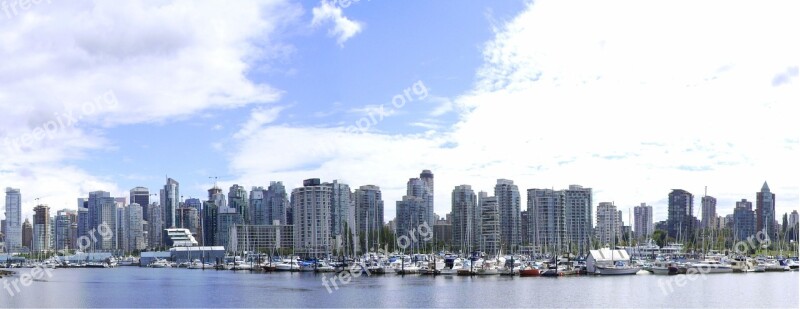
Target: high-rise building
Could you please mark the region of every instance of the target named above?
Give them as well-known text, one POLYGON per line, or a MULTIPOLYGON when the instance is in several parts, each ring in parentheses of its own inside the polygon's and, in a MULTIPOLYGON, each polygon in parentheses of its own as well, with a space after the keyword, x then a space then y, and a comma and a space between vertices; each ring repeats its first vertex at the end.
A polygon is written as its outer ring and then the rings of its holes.
POLYGON ((548 251, 554 248, 558 251, 562 251, 567 249, 568 241, 566 237, 565 216, 565 192, 548 189, 527 189, 527 208, 530 218, 528 234, 532 244, 536 247, 542 248, 542 252, 548 251))
MULTIPOLYGON (((333 237, 342 237, 351 231, 345 231, 345 226, 352 230, 354 221, 355 215, 353 210, 356 208, 352 193, 348 185, 335 180, 331 183, 324 184, 331 187, 331 232, 333 237)), ((368 204, 380 201, 380 215, 382 224, 383 208, 383 202, 380 198, 380 191, 378 187, 376 196, 367 194, 367 192, 361 192, 359 197, 365 199, 363 202, 368 204), (377 201, 373 199, 377 197, 377 201)))
POLYGON ((68 209, 58 210, 54 222, 54 239, 53 246, 55 250, 75 249, 72 233, 72 225, 77 222, 77 211, 68 209))
POLYGON ((21 240, 22 246, 26 248, 31 249, 33 248, 33 226, 30 221, 26 218, 22 225, 21 232, 21 240))
POLYGON ((321 183, 319 179, 308 179, 303 181, 303 187, 293 189, 291 196, 291 207, 293 211, 294 232, 295 252, 307 256, 320 257, 324 257, 332 252, 330 225, 331 216, 330 215, 331 187, 321 183))
POLYGON ((5 203, 6 232, 5 237, 5 245, 8 252, 18 252, 23 247, 22 234, 21 203, 21 195, 20 190, 8 187, 6 188, 5 203))
POLYGON ((144 229, 143 207, 137 203, 132 203, 125 207, 124 218, 125 231, 126 231, 124 248, 128 251, 142 250, 145 249, 144 229))
POLYGON ((407 195, 402 197, 402 200, 396 202, 396 213, 395 222, 396 228, 395 232, 397 237, 406 237, 408 238, 415 237, 417 241, 410 241, 410 245, 405 248, 406 252, 416 252, 415 250, 422 247, 428 243, 425 239, 416 235, 411 235, 417 232, 420 227, 427 223, 428 216, 426 210, 428 206, 427 200, 420 197, 407 195))
POLYGON ((148 207, 150 203, 150 193, 148 188, 139 186, 141 187, 136 187, 130 190, 130 194, 129 201, 132 205, 134 203, 139 204, 142 209, 142 215, 144 219, 149 217, 148 207))
POLYGON ((503 179, 498 179, 494 189, 495 197, 497 199, 500 216, 501 242, 502 247, 513 251, 520 245, 520 219, 521 205, 520 194, 517 186, 511 180, 503 179))
MULTIPOLYGON (((164 229, 175 228, 176 224, 176 213, 179 206, 180 199, 179 188, 179 183, 171 178, 167 178, 164 188, 160 190, 160 205, 163 212, 164 229)), ((166 233, 162 231, 162 238, 166 238, 166 233)))
POLYGON ((39 205, 34 207, 33 228, 33 245, 31 250, 35 252, 42 252, 50 250, 51 240, 50 220, 51 218, 49 212, 49 206, 45 205, 39 205))
POLYGON ((218 217, 219 207, 215 204, 214 200, 204 201, 203 209, 202 230, 203 235, 202 236, 203 241, 202 242, 203 246, 214 246, 217 242, 217 231, 218 217))
POLYGON ((669 193, 668 200, 668 217, 667 221, 668 229, 668 236, 680 241, 691 238, 693 234, 695 222, 696 220, 693 214, 693 195, 685 190, 679 189, 674 189, 669 193))
POLYGON ((267 225, 271 223, 268 221, 269 215, 266 204, 266 192, 267 190, 262 187, 257 187, 253 186, 250 191, 248 200, 251 220, 251 225, 267 225))
MULTIPOLYGON (((788 223, 789 227, 792 227, 797 225, 799 221, 800 217, 798 216, 798 212, 797 210, 793 210, 788 217, 788 223)), ((789 229, 788 227, 787 230, 789 229)))
POLYGON ((429 218, 427 222, 432 225, 432 223, 436 220, 434 217, 435 213, 434 202, 434 177, 433 173, 429 170, 423 170, 420 174, 420 178, 425 185, 426 191, 426 197, 425 197, 427 205, 428 218, 429 218))
POLYGON ((743 199, 736 203, 736 207, 733 214, 733 229, 734 241, 743 241, 751 237, 755 236, 756 230, 756 216, 752 208, 752 202, 747 201, 746 199, 743 199))
POLYGON ((178 208, 177 219, 178 217, 178 228, 189 229, 190 233, 194 235, 196 239, 199 239, 200 235, 198 235, 200 228, 200 220, 199 216, 200 214, 197 208, 184 206, 184 207, 178 208))
POLYGON ((214 245, 229 248, 231 237, 231 229, 238 225, 243 224, 242 220, 242 216, 238 214, 235 208, 226 207, 218 208, 217 218, 216 241, 214 245))
POLYGON ((645 240, 651 236, 654 231, 653 218, 653 211, 652 206, 649 206, 642 202, 639 206, 634 207, 634 230, 636 238, 640 240, 645 240))
POLYGON ((458 250, 463 253, 469 253, 479 248, 479 243, 481 232, 480 227, 481 213, 481 209, 478 204, 476 194, 469 185, 460 185, 453 189, 451 201, 452 203, 452 233, 453 237, 452 242, 454 249, 458 250))
POLYGON ((235 209, 237 213, 241 216, 241 220, 242 224, 250 224, 250 215, 247 191, 244 187, 237 184, 233 184, 230 188, 228 196, 228 207, 235 209))
POLYGON ((762 231, 772 239, 777 239, 777 231, 774 224, 776 216, 775 215, 775 194, 771 193, 766 181, 765 181, 761 189, 761 191, 756 193, 757 196, 756 201, 756 231, 762 231))
POLYGON ((148 241, 147 248, 158 248, 163 246, 164 242, 164 223, 163 218, 164 212, 160 204, 152 202, 148 208, 150 217, 147 218, 148 226, 148 241))
MULTIPOLYGON (((360 187, 354 192, 355 202, 355 219, 356 223, 355 230, 356 234, 370 234, 373 232, 379 231, 383 228, 384 222, 384 204, 380 187, 373 185, 365 185, 360 187)), ((370 239, 370 243, 367 244, 377 243, 377 239, 370 239)))
POLYGON ((717 201, 715 197, 709 196, 703 196, 701 199, 701 211, 702 219, 700 226, 704 229, 713 229, 717 225, 715 221, 717 217, 716 211, 716 207, 717 201))
POLYGON ((202 211, 202 203, 200 199, 198 198, 189 198, 184 201, 184 207, 187 207, 195 209, 198 213, 202 211))
POLYGON ((570 242, 572 247, 578 250, 581 255, 588 252, 593 231, 592 210, 592 189, 583 187, 578 185, 570 185, 568 189, 564 190, 565 206, 565 224, 567 240, 570 242))
POLYGON ((621 234, 621 222, 620 214, 615 205, 609 202, 601 202, 597 207, 597 216, 596 231, 598 240, 602 246, 606 244, 611 245, 615 243, 616 239, 619 239, 621 234))
POLYGON ((501 247, 501 240, 500 211, 497 199, 496 197, 490 197, 481 198, 481 232, 480 245, 481 251, 489 255, 494 255, 498 254, 501 247))
POLYGON ((282 182, 278 181, 271 181, 266 193, 266 208, 268 212, 267 224, 273 224, 277 220, 280 225, 293 225, 294 216, 290 213, 292 207, 290 207, 286 189, 282 182))
MULTIPOLYGON (((117 231, 117 205, 115 199, 111 197, 109 192, 101 191, 89 192, 88 207, 88 226, 89 230, 93 229, 98 230, 103 223, 112 231, 117 231)), ((107 238, 105 237, 96 237, 97 241, 92 241, 91 243, 94 249, 98 251, 108 251, 116 249, 117 240, 116 237, 107 238)))

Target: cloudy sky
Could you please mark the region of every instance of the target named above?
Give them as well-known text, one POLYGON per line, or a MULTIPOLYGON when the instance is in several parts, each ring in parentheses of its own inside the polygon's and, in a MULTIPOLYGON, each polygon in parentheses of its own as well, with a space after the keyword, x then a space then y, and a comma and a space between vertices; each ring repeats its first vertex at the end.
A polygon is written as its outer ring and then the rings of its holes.
POLYGON ((718 199, 718 213, 731 214, 735 199, 753 199, 765 180, 777 195, 779 215, 798 208, 798 104, 800 100, 800 22, 797 2, 681 1, 648 2, 636 1, 381 1, 377 0, 299 1, 81 1, 21 5, 16 1, 3 1, 0 10, 0 140, 0 186, 22 189, 24 216, 30 217, 35 202, 48 203, 53 209, 76 208, 76 198, 102 189, 123 197, 134 186, 145 186, 156 192, 168 175, 180 182, 183 197, 204 197, 215 176, 221 185, 265 186, 276 179, 296 188, 305 178, 338 179, 355 187, 372 183, 382 187, 387 221, 395 217, 395 202, 403 195, 406 181, 428 168, 435 174, 436 213, 450 212, 450 191, 461 183, 491 192, 498 177, 516 181, 524 197, 526 188, 565 188, 572 183, 594 188, 594 202, 612 201, 624 211, 643 202, 655 206, 655 221, 666 219, 666 198, 671 188, 683 188, 701 197, 705 188, 718 199))

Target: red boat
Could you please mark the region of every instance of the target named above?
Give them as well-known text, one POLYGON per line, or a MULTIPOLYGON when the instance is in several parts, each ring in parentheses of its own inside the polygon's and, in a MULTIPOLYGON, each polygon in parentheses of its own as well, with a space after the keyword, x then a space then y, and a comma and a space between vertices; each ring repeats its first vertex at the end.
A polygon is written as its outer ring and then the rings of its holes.
POLYGON ((525 268, 527 269, 520 270, 520 277, 531 277, 540 276, 540 270, 535 268, 525 268))

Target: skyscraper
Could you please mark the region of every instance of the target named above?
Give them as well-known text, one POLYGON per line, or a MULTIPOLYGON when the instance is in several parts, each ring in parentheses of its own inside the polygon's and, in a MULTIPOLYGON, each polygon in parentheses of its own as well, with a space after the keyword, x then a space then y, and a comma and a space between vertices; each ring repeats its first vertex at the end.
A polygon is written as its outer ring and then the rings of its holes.
POLYGON ((231 229, 238 225, 243 224, 241 215, 237 213, 236 208, 226 207, 222 207, 218 209, 217 218, 216 241, 213 245, 229 248, 231 229))
MULTIPOLYGON (((346 235, 350 231, 346 231, 344 227, 348 225, 350 229, 354 229, 351 217, 356 218, 352 212, 355 208, 355 202, 352 197, 353 195, 348 185, 335 180, 331 183, 324 184, 331 187, 331 232, 333 237, 342 236, 346 235)), ((361 192, 361 197, 366 198, 366 203, 372 202, 371 197, 365 195, 365 192, 361 192)), ((383 206, 380 197, 380 191, 378 187, 377 196, 378 200, 380 200, 381 216, 383 215, 382 210, 383 206)))
MULTIPOLYGON (((163 218, 164 222, 164 229, 172 228, 176 228, 176 210, 179 206, 180 199, 179 188, 179 183, 171 178, 167 178, 164 188, 160 190, 160 198, 162 211, 164 212, 163 218)), ((162 237, 166 238, 166 233, 162 231, 162 237)))
POLYGON ((602 246, 606 244, 611 245, 615 243, 616 239, 620 238, 621 232, 620 227, 621 229, 620 215, 615 205, 609 202, 601 202, 597 207, 597 222, 596 224, 598 240, 602 246))
MULTIPOLYGON (((428 206, 427 200, 421 197, 407 195, 403 196, 401 201, 396 201, 396 213, 395 222, 396 228, 395 232, 397 237, 406 237, 411 238, 413 233, 416 233, 419 227, 427 223, 427 219, 428 219, 426 210, 428 206)), ((414 252, 414 250, 423 246, 427 243, 424 238, 414 235, 418 241, 411 241, 409 248, 402 248, 402 249, 410 250, 406 252, 414 252)))
POLYGON ((567 240, 571 243, 572 247, 576 248, 581 255, 588 252, 593 231, 592 210, 592 189, 583 187, 578 185, 570 185, 568 190, 564 190, 565 206, 565 224, 567 240))
POLYGON ((147 220, 149 229, 148 232, 148 241, 147 248, 158 248, 164 245, 164 224, 163 218, 164 212, 159 204, 153 201, 148 208, 150 217, 147 220))
POLYGON ((34 207, 33 238, 33 247, 30 249, 35 252, 42 252, 50 250, 51 240, 49 205, 39 205, 34 207))
POLYGON ((481 228, 480 245, 481 251, 489 255, 494 255, 499 253, 501 242, 500 209, 496 197, 490 197, 481 198, 481 228))
POLYGON ((383 211, 384 205, 381 192, 380 187, 373 185, 365 185, 354 191, 355 201, 355 207, 356 213, 355 217, 356 223, 356 233, 360 234, 365 233, 370 233, 382 229, 383 225, 383 219, 384 215, 383 211))
MULTIPOLYGON (((117 231, 117 207, 115 199, 111 197, 109 192, 101 191, 89 192, 88 207, 88 226, 89 230, 93 229, 98 230, 103 223, 112 231, 117 231)), ((111 250, 116 249, 116 237, 107 238, 101 237, 96 237, 97 241, 92 242, 93 248, 98 251, 103 250, 111 250)))
POLYGON ((143 207, 137 203, 132 203, 125 207, 124 216, 125 231, 128 233, 125 236, 125 243, 124 247, 126 251, 143 250, 145 247, 145 243, 143 225, 144 225, 143 214, 143 207))
POLYGON ((566 249, 567 243, 565 221, 565 195, 564 191, 557 191, 549 189, 528 189, 527 197, 528 201, 527 208, 528 214, 530 218, 529 235, 532 244, 536 247, 543 248, 542 252, 555 248, 559 251, 566 249))
POLYGON ((249 204, 247 198, 248 198, 246 189, 244 187, 237 184, 233 184, 230 188, 228 196, 228 207, 235 209, 237 213, 241 216, 241 220, 242 224, 250 224, 250 217, 249 204))
POLYGON ((668 200, 668 217, 667 221, 668 231, 668 236, 672 237, 680 242, 684 240, 692 237, 694 229, 695 219, 693 215, 693 195, 685 190, 679 189, 674 189, 669 193, 668 200))
POLYGON ((520 194, 517 186, 510 180, 502 179, 498 179, 494 189, 495 197, 497 200, 500 217, 501 243, 502 247, 514 251, 520 243, 520 219, 521 205, 520 194))
POLYGON ((646 239, 652 235, 653 231, 653 213, 652 206, 648 206, 645 202, 640 204, 642 205, 634 207, 634 225, 635 235, 637 239, 642 240, 646 239))
POLYGON ((420 174, 420 179, 424 182, 426 189, 427 193, 427 197, 422 198, 426 198, 428 217, 428 223, 431 227, 435 221, 434 216, 435 211, 434 210, 434 177, 433 173, 429 170, 423 170, 420 174))
POLYGON ((294 242, 295 252, 307 256, 320 257, 324 257, 331 253, 332 248, 331 244, 330 219, 331 186, 322 185, 319 179, 308 179, 303 182, 303 187, 293 189, 291 196, 291 206, 293 210, 294 234, 294 242))
POLYGON ((33 227, 30 221, 26 218, 22 225, 21 232, 21 242, 23 247, 27 248, 32 250, 33 246, 33 227))
POLYGON ((77 222, 77 212, 74 210, 64 209, 57 212, 54 223, 54 241, 53 246, 55 250, 74 249, 73 243, 74 243, 71 231, 72 224, 77 222))
POLYGON ((701 228, 706 229, 714 229, 716 225, 716 217, 717 219, 716 209, 717 199, 711 196, 703 196, 701 199, 702 215, 701 228))
POLYGON ((218 216, 219 208, 212 199, 204 202, 203 206, 202 233, 203 233, 202 237, 203 241, 202 242, 204 246, 213 246, 216 242, 217 232, 218 216))
POLYGON ((148 207, 150 203, 150 196, 149 189, 145 187, 136 187, 130 190, 130 196, 129 201, 131 204, 135 203, 139 204, 142 209, 142 215, 144 219, 149 217, 148 207))
POLYGON ((756 201, 756 231, 762 231, 772 239, 777 239, 777 231, 775 228, 775 194, 771 193, 766 181, 765 181, 761 189, 761 191, 756 193, 757 196, 756 201))
POLYGON ((271 181, 266 193, 266 206, 269 216, 267 219, 267 224, 272 224, 277 219, 280 225, 292 225, 294 218, 291 214, 291 207, 290 207, 286 189, 282 182, 278 181, 271 181))
POLYGON ((733 227, 734 241, 742 241, 754 236, 756 232, 756 216, 752 209, 752 202, 747 201, 746 199, 736 202, 736 207, 733 214, 733 227))
POLYGON ((8 252, 18 252, 23 247, 22 234, 21 203, 21 195, 20 190, 8 187, 6 188, 5 203, 6 233, 5 237, 6 247, 8 252))
POLYGON ((452 233, 453 237, 452 242, 455 249, 463 253, 471 252, 479 248, 479 241, 481 233, 480 227, 481 209, 478 204, 476 194, 469 185, 460 185, 453 189, 451 200, 452 204, 452 233))
POLYGON ((268 221, 269 215, 266 203, 266 190, 262 187, 255 187, 255 186, 251 188, 248 201, 249 205, 249 209, 251 213, 251 223, 254 225, 267 225, 272 223, 268 221))

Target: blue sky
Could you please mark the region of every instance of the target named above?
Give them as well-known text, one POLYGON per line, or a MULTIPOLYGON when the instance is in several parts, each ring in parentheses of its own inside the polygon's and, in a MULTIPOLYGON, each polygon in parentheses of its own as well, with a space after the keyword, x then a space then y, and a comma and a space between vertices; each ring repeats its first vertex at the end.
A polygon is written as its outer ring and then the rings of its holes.
POLYGON ((709 2, 698 5, 681 2, 598 1, 570 5, 553 1, 356 1, 343 8, 341 2, 280 0, 194 3, 189 1, 107 3, 88 1, 39 5, 11 14, 0 13, 0 56, 8 60, 0 64, 0 104, 9 117, 0 127, 0 137, 13 146, 71 109, 83 117, 74 127, 57 129, 21 147, 5 147, 0 168, 0 185, 22 189, 25 214, 30 215, 35 196, 56 208, 73 207, 76 198, 98 189, 120 196, 139 184, 157 192, 167 175, 179 181, 184 197, 202 197, 216 175, 222 185, 265 186, 278 179, 295 188, 305 178, 339 179, 355 187, 372 183, 383 188, 387 220, 394 218, 394 203, 402 197, 406 180, 429 168, 436 176, 436 213, 449 212, 449 193, 455 185, 467 184, 490 193, 497 178, 513 179, 524 197, 528 188, 564 188, 575 183, 595 189, 595 202, 613 201, 624 210, 644 202, 655 207, 656 220, 665 219, 668 190, 682 187, 699 197, 706 186, 719 200, 719 214, 730 214, 735 200, 751 199, 766 179, 778 197, 778 214, 798 208, 797 150, 798 140, 794 104, 799 97, 798 73, 800 48, 791 31, 800 25, 790 13, 796 3, 773 3, 755 9, 745 3, 709 2), (393 110, 362 133, 347 130, 382 105, 393 110), (91 114, 80 113, 87 100, 115 98, 91 114), (406 92, 409 102, 401 108, 391 108, 393 98, 406 92), (413 85, 424 86, 424 95, 413 92, 413 85))

